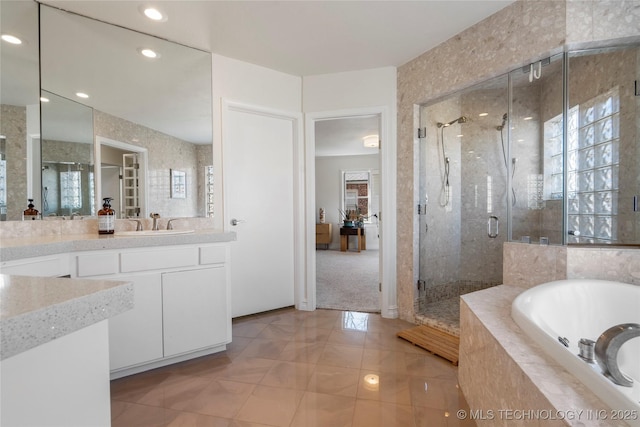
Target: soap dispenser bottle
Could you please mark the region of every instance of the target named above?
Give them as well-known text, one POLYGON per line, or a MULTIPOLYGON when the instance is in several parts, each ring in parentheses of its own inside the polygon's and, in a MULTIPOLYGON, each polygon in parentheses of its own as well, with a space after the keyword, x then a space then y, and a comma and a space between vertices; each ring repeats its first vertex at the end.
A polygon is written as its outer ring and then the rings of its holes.
POLYGON ((114 234, 115 228, 115 213, 110 204, 112 197, 105 197, 103 200, 103 208, 98 211, 98 228, 99 234, 114 234))
POLYGON ((36 220, 40 218, 40 215, 38 210, 34 208, 33 199, 28 199, 28 207, 27 209, 23 211, 23 220, 36 220))

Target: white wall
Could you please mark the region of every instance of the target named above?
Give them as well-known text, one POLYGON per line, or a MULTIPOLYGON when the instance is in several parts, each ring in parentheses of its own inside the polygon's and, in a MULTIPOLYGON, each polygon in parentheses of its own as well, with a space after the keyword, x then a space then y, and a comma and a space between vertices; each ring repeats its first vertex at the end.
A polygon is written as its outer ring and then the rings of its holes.
POLYGON ((237 102, 270 109, 299 113, 301 109, 302 91, 302 81, 301 77, 290 75, 263 67, 219 55, 213 53, 212 58, 213 146, 215 182, 214 186, 215 198, 215 208, 214 226, 219 229, 223 228, 224 221, 222 208, 223 204, 222 194, 223 190, 222 173, 222 131, 224 124, 222 120, 222 100, 237 102))
MULTIPOLYGON (((302 108, 307 117, 306 122, 307 178, 311 181, 314 177, 310 170, 315 168, 315 162, 312 157, 315 149, 313 126, 314 120, 366 114, 376 114, 381 116, 381 156, 380 165, 381 189, 380 208, 381 214, 380 233, 381 237, 380 246, 382 257, 381 269, 382 295, 382 317, 397 318, 396 269, 396 225, 397 125, 397 71, 394 66, 381 68, 323 75, 307 76, 303 78, 303 97, 302 108)), ((308 286, 315 288, 315 259, 311 256, 307 263, 310 267, 307 278, 308 286)), ((316 182, 307 182, 306 194, 312 205, 315 198, 316 182)), ((307 250, 312 253, 314 246, 314 234, 306 236, 309 243, 307 250)), ((307 212, 307 222, 313 222, 314 212, 307 212)), ((315 206, 310 207, 308 202, 307 209, 315 211, 315 206)))
POLYGON ((303 91, 304 95, 302 108, 305 113, 312 112, 328 111, 377 106, 387 106, 390 110, 390 116, 395 124, 396 86, 396 77, 397 73, 395 67, 386 67, 373 69, 339 73, 303 77, 303 91))
MULTIPOLYGON (((337 251, 340 247, 339 229, 340 223, 340 218, 338 208, 340 208, 342 180, 342 171, 351 170, 379 170, 379 160, 378 155, 363 155, 359 156, 338 156, 316 157, 316 168, 315 172, 316 182, 316 204, 317 210, 321 207, 325 209, 326 213, 326 223, 333 224, 332 242, 329 248, 337 251)), ((366 225, 367 249, 378 249, 379 243, 377 236, 377 224, 366 225)))

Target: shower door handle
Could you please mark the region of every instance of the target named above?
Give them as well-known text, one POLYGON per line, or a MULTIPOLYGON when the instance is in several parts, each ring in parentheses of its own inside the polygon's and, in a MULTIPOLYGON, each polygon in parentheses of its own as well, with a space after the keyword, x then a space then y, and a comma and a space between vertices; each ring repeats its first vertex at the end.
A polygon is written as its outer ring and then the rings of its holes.
POLYGON ((489 238, 495 238, 498 236, 499 232, 499 218, 496 216, 490 216, 487 223, 487 233, 489 238), (495 224, 495 232, 493 232, 494 229, 493 224, 495 224))

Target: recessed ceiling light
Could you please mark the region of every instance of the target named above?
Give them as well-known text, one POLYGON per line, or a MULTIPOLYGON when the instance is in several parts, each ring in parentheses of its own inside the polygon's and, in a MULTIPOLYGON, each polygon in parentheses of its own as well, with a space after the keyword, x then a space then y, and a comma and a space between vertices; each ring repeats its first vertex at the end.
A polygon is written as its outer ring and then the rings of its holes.
POLYGON ((154 50, 147 48, 141 48, 140 50, 139 48, 139 53, 148 58, 154 59, 159 57, 159 53, 158 55, 154 50))
POLYGON ((44 97, 40 97, 40 101, 44 103, 50 102, 50 100, 48 98, 44 97))
POLYGON ((483 117, 488 116, 489 113, 485 112, 482 113, 481 114, 480 112, 479 117, 483 117))
POLYGON ((22 40, 15 36, 8 34, 4 34, 1 36, 2 40, 12 44, 18 45, 22 44, 22 40))
POLYGON ((87 99, 85 98, 89 98, 89 95, 85 93, 81 92, 77 92, 76 95, 77 97, 87 99))
POLYGON ((531 120, 534 118, 530 116, 528 117, 526 117, 522 120, 529 121, 527 120, 531 120))
POLYGON ((142 13, 148 18, 154 21, 161 22, 167 21, 167 17, 163 15, 163 13, 157 9, 153 7, 143 7, 142 9, 142 13))

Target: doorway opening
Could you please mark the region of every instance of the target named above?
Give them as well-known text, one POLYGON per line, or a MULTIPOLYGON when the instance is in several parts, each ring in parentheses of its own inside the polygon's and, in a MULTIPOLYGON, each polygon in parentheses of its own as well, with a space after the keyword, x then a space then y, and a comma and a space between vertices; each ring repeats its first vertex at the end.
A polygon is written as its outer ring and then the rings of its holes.
POLYGON ((381 312, 380 276, 381 264, 379 215, 380 209, 381 159, 379 145, 381 130, 381 118, 379 114, 339 117, 316 120, 314 124, 315 150, 315 164, 316 280, 315 287, 317 308, 372 312, 381 312))
POLYGON ((130 144, 97 136, 96 141, 96 164, 100 166, 96 168, 95 184, 96 190, 96 206, 101 206, 103 197, 109 197, 113 199, 111 203, 112 208, 116 213, 116 218, 123 219, 134 217, 146 217, 147 213, 146 177, 147 165, 147 149, 130 144))

